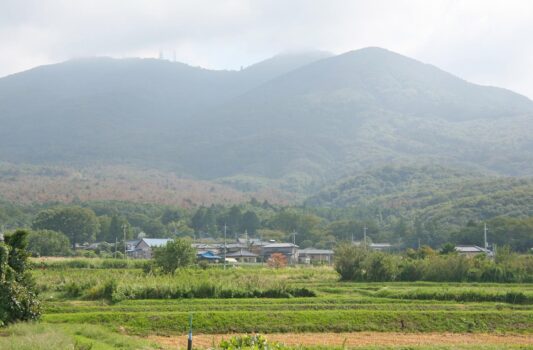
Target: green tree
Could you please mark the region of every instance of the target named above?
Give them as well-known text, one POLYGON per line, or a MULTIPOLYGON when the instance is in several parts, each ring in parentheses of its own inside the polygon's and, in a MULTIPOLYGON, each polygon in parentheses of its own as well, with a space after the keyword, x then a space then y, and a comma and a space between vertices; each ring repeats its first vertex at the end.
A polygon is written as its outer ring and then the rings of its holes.
POLYGON ((5 243, 0 241, 0 326, 19 321, 36 320, 40 315, 40 305, 33 287, 34 284, 30 274, 26 271, 28 254, 27 249, 27 231, 19 230, 11 234, 5 236, 5 243))
POLYGON ((35 230, 51 230, 63 233, 68 237, 75 250, 76 244, 93 241, 96 235, 99 231, 99 222, 94 212, 90 209, 78 207, 61 207, 59 208, 49 209, 39 212, 32 225, 35 230))
POLYGON ((250 234, 255 235, 255 234, 260 227, 260 221, 258 217, 255 212, 251 211, 247 211, 243 214, 242 218, 241 227, 241 231, 246 231, 250 234))
POLYGON ((320 228, 321 219, 314 215, 300 213, 294 210, 283 210, 270 219, 270 224, 271 228, 285 232, 289 237, 292 232, 296 232, 296 243, 298 244, 306 239, 315 242, 319 241, 322 235, 322 231, 320 228))
MULTIPOLYGON (((131 225, 139 228, 149 236, 147 237, 161 237, 167 235, 167 231, 166 228, 160 221, 145 214, 139 213, 135 213, 135 214, 128 216, 128 220, 131 225)), ((118 237, 123 237, 123 233, 121 233, 118 237)), ((121 222, 121 219, 117 220, 121 222)), ((122 227, 120 231, 122 232, 122 227)), ((111 238, 114 240, 114 237, 111 238)), ((128 238, 128 232, 127 235, 128 238)))
POLYGON ((448 254, 452 254, 456 252, 455 245, 452 243, 446 243, 441 247, 440 254, 446 255, 448 254))
POLYGON ((199 232, 203 230, 205 226, 204 220, 206 213, 207 209, 204 207, 199 207, 191 219, 191 223, 192 227, 195 231, 195 232, 199 232))
POLYGON ((101 241, 105 241, 111 236, 110 233, 111 217, 107 215, 101 215, 103 216, 98 216, 99 224, 99 232, 96 237, 96 241, 100 242, 101 241))
POLYGON ((228 226, 231 232, 237 232, 241 227, 241 223, 243 218, 242 215, 240 208, 237 206, 232 206, 229 211, 226 217, 226 223, 228 226))
POLYGON ((350 281, 348 280, 357 281, 362 281, 365 276, 365 261, 369 253, 367 249, 346 243, 344 243, 337 246, 334 251, 334 264, 335 270, 339 273, 341 280, 350 281))
POLYGON ((123 216, 113 215, 109 227, 109 231, 108 236, 104 237, 104 241, 109 242, 115 242, 116 239, 123 240, 124 236, 124 229, 126 234, 126 239, 130 239, 133 238, 133 231, 130 224, 123 216))
POLYGON ((168 242, 164 247, 156 248, 154 252, 154 257, 155 263, 164 273, 173 273, 178 268, 186 267, 192 265, 196 259, 196 251, 191 245, 191 241, 188 239, 177 238, 168 242))
POLYGON ((176 222, 180 221, 183 217, 183 215, 181 211, 177 209, 166 209, 162 215, 161 218, 161 222, 163 225, 167 225, 172 222, 176 222))
POLYGON ((65 256, 70 254, 70 242, 67 236, 60 232, 48 230, 41 230, 37 231, 33 231, 28 234, 28 251, 34 255, 39 256, 65 256))
POLYGON ((399 273, 398 264, 395 260, 396 256, 391 254, 387 254, 380 252, 370 252, 364 262, 365 270, 366 271, 365 280, 374 282, 383 281, 394 281, 399 273))

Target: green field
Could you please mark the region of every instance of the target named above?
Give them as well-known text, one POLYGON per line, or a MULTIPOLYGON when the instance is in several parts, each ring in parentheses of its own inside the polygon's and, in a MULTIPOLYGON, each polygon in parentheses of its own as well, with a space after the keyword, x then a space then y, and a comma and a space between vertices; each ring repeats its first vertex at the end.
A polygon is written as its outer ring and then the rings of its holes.
MULTIPOLYGON (((0 349, 37 349, 54 348, 77 349, 131 349, 174 348, 146 336, 163 336, 184 338, 187 331, 189 314, 193 314, 195 334, 261 333, 267 335, 274 333, 289 333, 392 332, 415 335, 455 333, 459 335, 491 334, 521 336, 526 342, 533 341, 533 284, 455 283, 431 283, 427 282, 405 283, 367 283, 339 282, 337 274, 329 267, 288 268, 276 270, 260 267, 190 269, 181 271, 172 276, 157 276, 146 274, 135 264, 129 264, 120 269, 106 269, 97 264, 89 268, 75 268, 62 264, 53 264, 33 271, 43 304, 43 315, 40 323, 32 325, 14 325, 0 332, 0 349), (293 296, 303 292, 304 296, 293 296)), ((449 345, 437 343, 433 345, 394 346, 378 344, 372 347, 343 346, 365 349, 466 349, 533 348, 533 344, 497 344, 449 345)))

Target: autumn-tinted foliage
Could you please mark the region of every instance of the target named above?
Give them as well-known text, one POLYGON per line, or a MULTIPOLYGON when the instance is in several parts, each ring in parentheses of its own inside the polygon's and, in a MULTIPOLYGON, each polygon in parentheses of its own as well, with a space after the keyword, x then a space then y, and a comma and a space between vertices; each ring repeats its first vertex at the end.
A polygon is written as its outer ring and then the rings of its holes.
POLYGON ((287 260, 286 256, 280 253, 273 253, 267 261, 268 266, 274 268, 282 268, 286 266, 287 264, 287 260))

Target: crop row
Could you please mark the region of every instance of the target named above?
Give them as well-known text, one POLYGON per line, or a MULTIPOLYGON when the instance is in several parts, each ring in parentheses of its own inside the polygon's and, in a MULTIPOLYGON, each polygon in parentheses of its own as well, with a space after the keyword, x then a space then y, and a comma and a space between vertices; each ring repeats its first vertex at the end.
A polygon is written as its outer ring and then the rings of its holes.
POLYGON ((199 301, 194 299, 180 300, 159 300, 164 302, 155 303, 151 300, 125 301, 109 305, 99 302, 77 302, 73 304, 69 302, 45 302, 45 313, 54 313, 97 312, 145 312, 146 310, 163 312, 230 311, 285 311, 292 310, 296 311, 313 310, 356 310, 421 311, 460 311, 519 310, 526 310, 533 311, 533 305, 515 305, 503 303, 475 303, 461 304, 449 302, 415 303, 407 301, 382 303, 360 302, 356 299, 342 299, 335 302, 321 298, 291 298, 289 299, 216 299, 216 303, 210 302, 214 299, 201 299, 207 302, 196 302, 192 303, 187 301, 199 301), (223 302, 228 300, 235 301, 231 303, 223 302))
POLYGON ((463 302, 483 302, 487 301, 494 302, 501 302, 513 304, 533 304, 533 292, 511 291, 493 291, 471 290, 420 290, 416 289, 412 290, 394 290, 384 289, 372 294, 375 296, 379 297, 405 299, 424 300, 439 300, 463 302))
MULTIPOLYGON (((194 312, 194 329, 201 333, 238 333, 309 332, 387 331, 424 332, 515 332, 530 333, 533 329, 533 316, 532 312, 516 311, 434 311, 430 312, 406 311, 385 311, 322 310, 318 311, 251 311, 194 312)), ((142 313, 120 312, 107 313, 89 312, 87 313, 54 314, 44 315, 44 321, 52 323, 79 323, 100 324, 118 328, 123 327, 133 334, 183 334, 188 330, 189 312, 146 312, 142 313)))

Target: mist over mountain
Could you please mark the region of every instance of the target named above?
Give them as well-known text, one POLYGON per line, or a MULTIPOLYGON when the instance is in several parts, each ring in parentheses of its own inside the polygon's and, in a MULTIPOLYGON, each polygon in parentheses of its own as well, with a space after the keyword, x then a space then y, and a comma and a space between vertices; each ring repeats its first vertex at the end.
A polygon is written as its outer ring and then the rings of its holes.
POLYGON ((0 79, 0 160, 23 163, 80 165, 103 164, 125 164, 173 171, 182 176, 223 181, 244 186, 259 186, 265 179, 276 182, 288 189, 306 190, 316 188, 326 182, 375 166, 437 162, 444 165, 464 166, 503 175, 533 175, 533 102, 523 96, 504 89, 482 86, 467 82, 435 67, 380 48, 367 48, 336 56, 321 52, 280 55, 239 71, 213 71, 164 60, 95 58, 74 60, 54 65, 40 67, 0 79))

